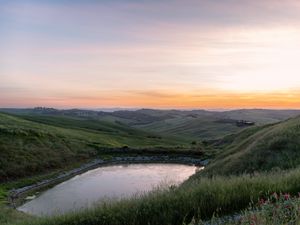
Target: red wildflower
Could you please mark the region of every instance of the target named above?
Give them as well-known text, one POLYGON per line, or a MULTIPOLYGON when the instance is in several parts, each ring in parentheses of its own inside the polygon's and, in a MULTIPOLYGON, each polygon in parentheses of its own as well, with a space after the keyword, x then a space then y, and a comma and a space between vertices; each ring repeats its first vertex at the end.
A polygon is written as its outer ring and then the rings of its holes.
POLYGON ((290 194, 286 193, 285 195, 284 193, 284 198, 285 200, 289 200, 290 198, 290 194))

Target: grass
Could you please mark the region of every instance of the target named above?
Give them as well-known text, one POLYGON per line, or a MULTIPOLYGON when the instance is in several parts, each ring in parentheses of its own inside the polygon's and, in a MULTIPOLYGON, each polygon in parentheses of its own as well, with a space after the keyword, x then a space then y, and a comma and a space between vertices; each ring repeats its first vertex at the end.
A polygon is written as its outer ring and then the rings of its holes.
POLYGON ((237 135, 225 138, 221 146, 219 152, 214 160, 206 169, 204 173, 209 175, 218 174, 226 175, 244 173, 254 173, 257 171, 267 171, 279 169, 285 169, 294 168, 300 164, 300 116, 281 123, 248 129, 237 135))
POLYGON ((274 192, 288 192, 292 194, 297 194, 300 189, 300 169, 295 169, 291 171, 272 173, 265 173, 252 177, 248 175, 240 176, 193 179, 188 181, 178 188, 172 188, 165 190, 157 190, 147 195, 117 202, 109 202, 93 209, 57 217, 25 220, 19 223, 12 223, 10 224, 29 225, 97 225, 116 225, 120 224, 125 225, 142 225, 146 224, 157 225, 167 224, 177 225, 190 222, 193 218, 197 220, 210 218, 216 213, 223 215, 247 208, 251 202, 256 202, 263 197, 267 197, 274 192))
POLYGON ((124 135, 132 134, 137 135, 137 133, 149 135, 149 133, 132 128, 126 125, 121 123, 117 123, 91 118, 72 117, 68 116, 62 116, 32 115, 24 115, 20 117, 31 121, 50 125, 65 128, 81 130, 92 132, 100 132, 109 134, 124 135))
POLYGON ((248 110, 236 110, 224 112, 213 112, 197 110, 192 111, 160 110, 140 110, 139 112, 160 118, 160 119, 150 123, 133 125, 136 127, 149 131, 153 131, 161 133, 166 133, 177 136, 184 136, 184 137, 196 140, 209 140, 221 138, 227 135, 241 131, 244 128, 236 127, 234 120, 246 120, 255 122, 259 125, 263 125, 282 121, 300 114, 300 111, 292 110, 272 110, 250 109, 248 110), (230 123, 227 119, 232 120, 230 123))
POLYGON ((70 165, 65 167, 64 170, 58 169, 54 170, 54 171, 39 175, 35 175, 30 177, 23 178, 8 182, 2 183, 0 183, 0 225, 15 222, 22 221, 26 219, 31 219, 32 217, 28 215, 15 210, 9 206, 8 197, 8 192, 14 188, 19 188, 36 183, 40 181, 53 178, 58 176, 62 171, 71 169, 77 166, 80 166, 80 163, 76 163, 72 165, 70 165))
POLYGON ((149 124, 143 125, 138 125, 134 127, 148 131, 156 131, 160 133, 167 133, 174 136, 183 136, 191 140, 198 140, 215 139, 220 138, 225 136, 242 130, 242 128, 236 126, 235 123, 222 123, 218 122, 216 118, 207 116, 203 116, 199 118, 187 117, 177 117, 155 122, 149 124))
MULTIPOLYGON (((125 225, 178 225, 187 224, 194 220, 196 224, 203 220, 208 219, 217 214, 221 216, 248 208, 250 203, 256 203, 260 198, 265 198, 274 192, 286 192, 296 195, 300 189, 300 168, 296 168, 300 163, 300 116, 281 123, 249 128, 237 134, 228 136, 212 144, 215 149, 216 158, 205 170, 192 177, 179 187, 172 187, 168 189, 160 189, 148 194, 115 202, 106 202, 92 209, 51 218, 30 218, 9 208, 3 207, 8 188, 33 181, 26 180, 14 183, 0 185, 0 224, 13 225, 125 225), (280 169, 293 169, 285 171, 280 169)), ((136 147, 171 146, 175 147, 186 143, 184 139, 178 140, 168 137, 152 138, 157 136, 152 133, 131 128, 119 123, 98 121, 93 119, 85 119, 60 116, 55 117, 41 116, 27 116, 17 117, 0 113, 0 179, 14 178, 31 175, 61 167, 66 164, 70 164, 98 156, 100 152, 110 155, 105 151, 106 147, 113 147, 131 146, 136 147)), ((256 214, 263 221, 269 219, 263 214, 256 214)), ((185 127, 183 122, 179 128, 189 129, 192 127, 185 127)), ((244 216, 251 214, 251 210, 244 216)))
POLYGON ((274 225, 291 224, 300 225, 300 200, 299 196, 291 197, 289 193, 281 194, 275 193, 267 199, 261 199, 260 202, 256 208, 247 210, 242 216, 240 220, 235 222, 235 224, 245 224, 270 225, 274 225))
POLYGON ((1 111, 8 112, 20 115, 24 118, 35 121, 46 123, 56 124, 59 119, 58 125, 73 127, 78 126, 98 129, 105 132, 118 133, 123 129, 135 131, 133 128, 137 128, 141 131, 158 133, 162 135, 168 134, 179 138, 183 137, 191 141, 197 141, 209 139, 216 139, 243 130, 235 125, 235 120, 248 120, 253 121, 260 125, 282 121, 293 116, 299 115, 300 111, 294 110, 263 110, 259 109, 247 110, 238 110, 221 112, 198 110, 185 111, 175 110, 157 110, 145 109, 134 111, 119 111, 107 113, 87 110, 71 109, 73 110, 61 110, 37 108, 38 109, 0 109, 1 111))
POLYGON ((104 131, 103 124, 95 121, 84 121, 67 118, 55 118, 45 117, 43 124, 40 117, 36 117, 37 123, 23 118, 1 113, 0 114, 0 182, 5 180, 28 176, 41 173, 47 171, 51 171, 57 168, 62 168, 67 165, 71 165, 77 162, 85 162, 90 159, 101 155, 102 151, 106 149, 126 147, 131 148, 155 148, 159 147, 172 148, 185 145, 185 141, 164 137, 158 139, 152 138, 154 134, 140 131, 132 128, 119 128, 120 125, 105 123, 106 129, 119 130, 118 132, 104 131))
POLYGON ((105 122, 100 122, 96 120, 82 120, 74 118, 54 116, 24 116, 24 118, 0 113, 0 128, 4 128, 12 130, 20 130, 24 129, 28 131, 35 131, 38 133, 54 133, 67 138, 74 138, 91 142, 96 143, 100 146, 120 147, 126 145, 134 147, 149 146, 157 146, 161 145, 165 146, 169 146, 182 144, 182 139, 177 140, 166 137, 162 137, 159 142, 152 138, 148 138, 154 133, 144 132, 139 130, 113 123, 105 122))
POLYGON ((23 214, 11 208, 5 207, 0 207, 0 223, 1 225, 8 224, 25 221, 26 220, 30 219, 30 216, 23 214))
POLYGON ((244 210, 232 216, 222 217, 218 217, 214 216, 210 221, 197 221, 193 219, 189 225, 203 225, 207 224, 216 225, 276 225, 284 225, 282 224, 291 225, 300 225, 300 199, 299 195, 295 196, 292 196, 288 193, 277 193, 275 192, 266 199, 260 199, 258 203, 250 207, 246 210, 244 210))

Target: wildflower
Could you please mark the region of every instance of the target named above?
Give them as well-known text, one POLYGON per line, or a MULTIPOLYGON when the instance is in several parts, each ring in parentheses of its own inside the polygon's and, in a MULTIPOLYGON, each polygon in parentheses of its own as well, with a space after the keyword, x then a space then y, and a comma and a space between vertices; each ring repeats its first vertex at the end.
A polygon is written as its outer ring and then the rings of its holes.
POLYGON ((285 195, 284 193, 284 198, 285 200, 289 200, 290 198, 290 194, 286 193, 285 195))
MULTIPOLYGON (((273 196, 276 200, 278 200, 278 194, 276 192, 273 193, 273 196)), ((300 194, 300 193, 299 193, 300 194)), ((300 196, 300 195, 299 196, 300 196)))

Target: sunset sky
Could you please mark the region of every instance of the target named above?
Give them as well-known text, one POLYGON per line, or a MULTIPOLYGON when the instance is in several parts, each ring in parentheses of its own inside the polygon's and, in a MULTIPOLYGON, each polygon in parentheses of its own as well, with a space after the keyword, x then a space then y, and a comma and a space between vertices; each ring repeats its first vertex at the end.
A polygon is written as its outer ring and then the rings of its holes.
POLYGON ((61 108, 143 107, 152 108, 193 108, 216 109, 245 108, 300 108, 300 0, 114 0, 73 0, 35 0, 0 0, 0 107, 28 107, 41 106, 61 108))

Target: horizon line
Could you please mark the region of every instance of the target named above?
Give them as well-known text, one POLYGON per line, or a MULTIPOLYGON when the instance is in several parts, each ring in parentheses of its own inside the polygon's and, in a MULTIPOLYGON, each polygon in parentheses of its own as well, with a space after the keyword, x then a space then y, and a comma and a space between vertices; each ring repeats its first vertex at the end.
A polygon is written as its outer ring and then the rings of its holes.
POLYGON ((78 110, 99 111, 127 111, 148 110, 157 110, 166 111, 170 110, 185 111, 216 111, 223 112, 228 111, 249 110, 264 110, 283 111, 287 111, 291 110, 300 111, 300 109, 298 108, 270 108, 252 107, 246 108, 248 107, 238 108, 176 108, 178 107, 171 108, 173 107, 167 108, 162 108, 142 107, 54 107, 40 106, 37 106, 33 107, 0 107, 0 109, 33 109, 42 108, 46 109, 65 110, 78 110))

